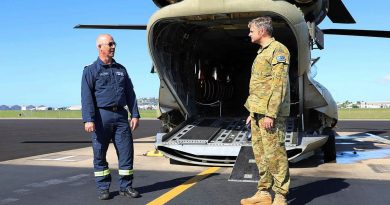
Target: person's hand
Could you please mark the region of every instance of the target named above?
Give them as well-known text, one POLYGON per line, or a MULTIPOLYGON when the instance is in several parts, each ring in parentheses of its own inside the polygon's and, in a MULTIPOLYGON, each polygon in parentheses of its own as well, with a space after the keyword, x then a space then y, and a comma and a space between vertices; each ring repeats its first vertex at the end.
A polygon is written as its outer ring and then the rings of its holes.
POLYGON ((271 130, 273 127, 274 123, 274 119, 270 117, 265 116, 264 118, 263 125, 262 124, 263 128, 265 128, 267 130, 271 130))
POLYGON ((248 116, 246 120, 246 125, 250 125, 251 121, 251 116, 248 116))
POLYGON ((95 131, 95 127, 94 122, 86 122, 85 124, 84 122, 84 127, 86 132, 94 132, 95 131))
POLYGON ((129 120, 130 126, 132 131, 133 131, 138 127, 139 123, 139 118, 131 118, 131 120, 129 120))

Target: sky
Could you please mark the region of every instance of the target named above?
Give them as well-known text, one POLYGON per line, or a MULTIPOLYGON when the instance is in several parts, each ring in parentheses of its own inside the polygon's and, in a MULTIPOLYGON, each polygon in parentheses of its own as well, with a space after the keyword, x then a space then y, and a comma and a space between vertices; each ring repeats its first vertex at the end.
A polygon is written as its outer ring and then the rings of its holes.
MULTIPOLYGON (((81 76, 84 66, 90 64, 97 59, 97 51, 95 47, 95 41, 97 36, 102 33, 108 33, 112 35, 117 43, 115 59, 126 67, 131 78, 138 98, 145 97, 158 97, 159 80, 157 74, 150 74, 152 62, 147 48, 146 31, 126 30, 110 30, 72 29, 76 24, 139 24, 146 25, 150 16, 158 9, 151 0, 119 0, 113 1, 93 0, 69 0, 63 1, 41 0, 1 0, 0 7, 0 105, 43 105, 56 107, 80 105, 80 88, 81 76)), ((365 101, 369 102, 390 101, 390 39, 325 35, 325 50, 313 50, 312 57, 320 57, 317 67, 317 74, 315 78, 331 92, 335 100, 339 102, 350 101, 365 101)), ((384 0, 371 0, 369 5, 363 1, 343 0, 344 3, 357 22, 356 24, 332 24, 327 17, 319 26, 321 29, 334 28, 390 30, 390 1, 384 0)))

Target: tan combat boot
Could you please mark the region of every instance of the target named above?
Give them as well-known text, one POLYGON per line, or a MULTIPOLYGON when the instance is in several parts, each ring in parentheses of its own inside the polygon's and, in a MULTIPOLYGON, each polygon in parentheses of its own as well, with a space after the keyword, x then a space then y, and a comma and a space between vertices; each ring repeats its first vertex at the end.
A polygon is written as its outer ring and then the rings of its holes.
POLYGON ((273 202, 272 205, 287 205, 286 199, 284 195, 279 194, 275 194, 275 197, 273 202))
POLYGON ((241 205, 271 205, 272 203, 272 198, 269 192, 265 191, 257 191, 256 194, 249 198, 242 199, 241 202, 240 200, 241 205))

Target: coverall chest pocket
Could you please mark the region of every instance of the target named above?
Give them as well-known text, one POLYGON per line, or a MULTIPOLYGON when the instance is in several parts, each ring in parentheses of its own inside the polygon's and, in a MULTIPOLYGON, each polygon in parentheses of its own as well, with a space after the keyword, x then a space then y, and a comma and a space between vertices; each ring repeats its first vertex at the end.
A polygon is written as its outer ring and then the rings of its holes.
POLYGON ((125 73, 122 71, 117 71, 113 73, 115 74, 114 75, 115 77, 117 82, 122 86, 126 85, 125 84, 125 73))
POLYGON ((111 79, 110 77, 110 73, 105 71, 101 72, 98 75, 96 83, 99 86, 104 86, 109 84, 111 79))

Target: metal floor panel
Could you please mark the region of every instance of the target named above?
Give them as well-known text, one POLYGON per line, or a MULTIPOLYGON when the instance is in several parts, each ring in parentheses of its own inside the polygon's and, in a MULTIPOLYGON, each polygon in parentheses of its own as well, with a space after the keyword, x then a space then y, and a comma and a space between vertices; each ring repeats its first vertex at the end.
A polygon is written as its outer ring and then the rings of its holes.
POLYGON ((218 127, 204 127, 196 126, 190 130, 184 135, 179 139, 184 140, 207 140, 207 141, 217 133, 219 132, 220 128, 218 127))
POLYGON ((187 125, 165 142, 163 143, 167 144, 225 144, 223 145, 232 144, 240 144, 248 142, 246 138, 249 132, 245 126, 245 121, 241 119, 225 118, 202 118, 204 119, 199 119, 187 125))
POLYGON ((206 143, 210 141, 219 131, 221 129, 219 120, 217 119, 204 119, 196 121, 192 124, 187 126, 180 131, 176 137, 178 143, 206 143))

